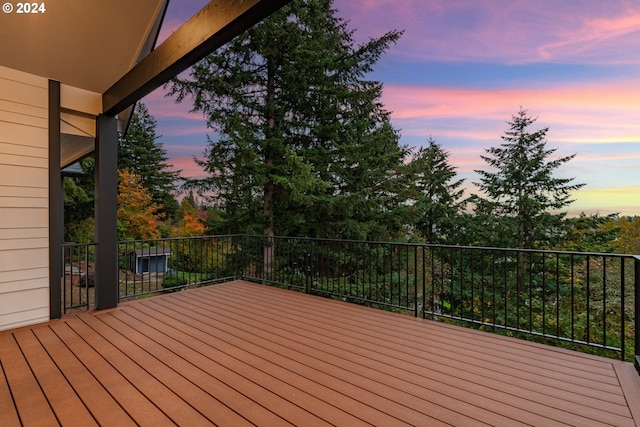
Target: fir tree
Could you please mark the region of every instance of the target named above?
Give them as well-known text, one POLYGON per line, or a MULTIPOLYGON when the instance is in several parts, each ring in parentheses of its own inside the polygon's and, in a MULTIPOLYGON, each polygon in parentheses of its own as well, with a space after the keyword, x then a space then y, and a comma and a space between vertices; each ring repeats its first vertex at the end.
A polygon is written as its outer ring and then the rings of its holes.
POLYGON ((521 109, 509 123, 509 128, 502 137, 503 143, 498 147, 492 147, 486 150, 487 155, 481 157, 493 170, 489 171, 475 170, 480 176, 480 182, 474 183, 486 196, 474 196, 476 216, 482 223, 482 228, 492 234, 484 244, 524 248, 542 248, 552 246, 562 232, 561 223, 566 214, 559 211, 573 202, 570 195, 585 184, 572 184, 573 178, 559 178, 552 176, 558 168, 575 157, 576 154, 549 160, 558 149, 547 149, 546 134, 550 128, 544 128, 534 131, 528 129, 537 120, 528 116, 526 110, 521 109))
POLYGON ((389 124, 388 114, 379 102, 382 84, 366 80, 365 76, 385 50, 401 36, 396 30, 357 46, 346 23, 336 16, 330 0, 295 0, 192 68, 190 78, 174 80, 171 91, 179 101, 192 96, 195 111, 203 111, 214 134, 210 137, 205 157, 198 162, 208 174, 208 178, 197 182, 197 187, 212 195, 229 231, 274 234, 300 234, 315 236, 378 238, 388 235, 388 228, 397 228, 389 211, 402 205, 394 199, 400 190, 388 188, 401 165, 405 150, 398 146, 398 137, 389 124))
POLYGON ((414 178, 413 185, 416 193, 413 197, 415 201, 414 207, 416 212, 415 226, 425 239, 427 243, 453 243, 455 233, 460 216, 466 205, 466 200, 463 199, 464 191, 461 187, 465 179, 454 180, 456 173, 455 168, 449 164, 449 153, 442 148, 434 139, 430 137, 427 146, 421 148, 412 156, 411 167, 414 178))

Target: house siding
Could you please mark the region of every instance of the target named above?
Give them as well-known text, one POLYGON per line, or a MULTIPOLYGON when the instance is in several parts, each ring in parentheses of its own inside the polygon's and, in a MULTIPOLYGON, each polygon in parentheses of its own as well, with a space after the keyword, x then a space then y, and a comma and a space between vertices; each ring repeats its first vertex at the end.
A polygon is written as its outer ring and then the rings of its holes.
POLYGON ((0 330, 8 329, 49 320, 49 294, 48 165, 48 83, 46 79, 0 66, 0 330))

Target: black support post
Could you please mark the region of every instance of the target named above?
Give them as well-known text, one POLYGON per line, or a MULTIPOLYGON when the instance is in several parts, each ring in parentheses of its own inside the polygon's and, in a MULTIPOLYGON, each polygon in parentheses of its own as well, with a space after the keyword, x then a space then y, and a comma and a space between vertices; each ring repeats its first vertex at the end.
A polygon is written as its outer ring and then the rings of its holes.
POLYGON ((48 169, 49 231, 49 297, 50 319, 60 318, 62 313, 61 302, 62 295, 61 286, 61 279, 63 275, 62 266, 62 248, 64 228, 64 206, 61 171, 60 164, 61 160, 60 147, 61 142, 60 123, 60 82, 49 79, 48 90, 48 124, 49 130, 48 141, 48 169))
POLYGON ((96 128, 95 173, 95 239, 96 243, 95 264, 95 305, 97 309, 106 309, 115 307, 118 302, 118 263, 117 230, 117 152, 118 145, 117 136, 117 122, 115 116, 100 115, 97 119, 96 128))

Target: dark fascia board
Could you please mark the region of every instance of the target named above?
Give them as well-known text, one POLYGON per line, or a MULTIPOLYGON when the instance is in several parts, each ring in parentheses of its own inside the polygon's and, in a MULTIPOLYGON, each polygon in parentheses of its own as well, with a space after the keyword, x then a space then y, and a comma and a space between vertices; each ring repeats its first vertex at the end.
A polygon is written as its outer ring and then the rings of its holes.
POLYGON ((132 105, 138 100, 162 85, 207 55, 291 1, 289 0, 212 0, 161 44, 103 94, 103 110, 105 115, 115 115, 132 105))

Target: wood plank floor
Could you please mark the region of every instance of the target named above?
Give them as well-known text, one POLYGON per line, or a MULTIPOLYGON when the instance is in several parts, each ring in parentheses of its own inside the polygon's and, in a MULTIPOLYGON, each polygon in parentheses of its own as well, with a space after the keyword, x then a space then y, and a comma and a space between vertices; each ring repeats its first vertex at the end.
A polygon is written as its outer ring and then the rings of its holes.
POLYGON ((640 378, 631 364, 605 359, 279 289, 238 281, 125 303, 110 311, 76 314, 55 322, 0 333, 0 426, 124 426, 128 425, 309 426, 446 426, 565 426, 634 426, 640 419, 640 378))

